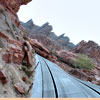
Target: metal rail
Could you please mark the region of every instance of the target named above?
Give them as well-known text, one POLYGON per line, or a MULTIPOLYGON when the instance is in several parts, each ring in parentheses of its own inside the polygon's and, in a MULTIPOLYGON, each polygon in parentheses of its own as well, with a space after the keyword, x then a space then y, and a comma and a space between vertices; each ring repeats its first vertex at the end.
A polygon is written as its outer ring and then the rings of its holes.
POLYGON ((91 83, 86 82, 78 79, 68 74, 64 71, 57 65, 38 55, 36 55, 36 59, 39 63, 36 69, 35 78, 33 85, 32 94, 32 98, 36 97, 39 98, 77 98, 75 97, 80 98, 100 98, 100 87, 95 85, 91 83), (36 85, 37 84, 39 85, 36 85))

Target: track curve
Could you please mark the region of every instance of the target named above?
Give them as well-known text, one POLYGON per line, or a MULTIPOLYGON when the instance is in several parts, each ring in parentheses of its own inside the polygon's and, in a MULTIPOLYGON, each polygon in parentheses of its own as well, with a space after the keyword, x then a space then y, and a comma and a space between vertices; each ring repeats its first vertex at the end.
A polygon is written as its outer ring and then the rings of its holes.
POLYGON ((80 80, 68 74, 64 71, 57 65, 53 63, 38 55, 36 55, 36 60, 38 64, 39 61, 39 63, 36 69, 35 78, 33 87, 32 92, 32 98, 61 98, 100 98, 100 87, 91 83, 80 80))

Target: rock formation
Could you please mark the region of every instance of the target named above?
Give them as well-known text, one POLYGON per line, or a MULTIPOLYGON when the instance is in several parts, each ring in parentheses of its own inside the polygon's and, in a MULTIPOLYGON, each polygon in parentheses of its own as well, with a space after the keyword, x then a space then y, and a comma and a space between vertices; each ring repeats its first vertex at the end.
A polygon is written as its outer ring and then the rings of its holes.
POLYGON ((95 73, 95 76, 97 80, 97 81, 93 83, 98 84, 100 83, 98 83, 100 79, 99 76, 100 78, 100 46, 96 43, 94 41, 90 41, 86 42, 82 40, 73 50, 74 53, 78 53, 87 55, 88 56, 93 59, 93 60, 95 64, 95 68, 93 72, 95 73))
POLYGON ((20 23, 16 14, 16 13, 19 9, 21 5, 26 4, 32 0, 0 0, 0 99, 1 97, 3 98, 7 97, 11 98, 22 97, 30 97, 31 95, 31 88, 33 84, 33 80, 35 68, 34 50, 29 42, 29 41, 24 39, 24 34, 26 34, 24 30, 20 24, 20 23))
POLYGON ((94 59, 94 61, 96 61, 99 65, 100 59, 100 46, 96 43, 92 41, 84 42, 86 41, 82 41, 76 46, 77 47, 72 50, 76 53, 86 54, 85 55, 89 56, 89 57, 94 59))
POLYGON ((41 26, 41 27, 34 24, 32 20, 33 19, 29 20, 29 21, 25 23, 21 22, 21 23, 23 26, 25 28, 30 32, 29 37, 35 39, 36 39, 42 43, 45 47, 48 46, 46 47, 52 50, 53 47, 54 51, 56 50, 67 49, 71 49, 75 47, 75 45, 69 41, 71 40, 66 36, 63 36, 66 34, 62 34, 62 35, 58 37, 58 35, 57 37, 53 31, 52 33, 52 29, 53 29, 51 25, 50 26, 48 22, 41 26))
POLYGON ((33 0, 0 0, 0 2, 1 6, 0 4, 1 8, 3 5, 4 7, 7 11, 9 16, 14 22, 14 24, 15 22, 18 27, 20 24, 18 18, 16 14, 18 11, 21 5, 24 5, 33 0))

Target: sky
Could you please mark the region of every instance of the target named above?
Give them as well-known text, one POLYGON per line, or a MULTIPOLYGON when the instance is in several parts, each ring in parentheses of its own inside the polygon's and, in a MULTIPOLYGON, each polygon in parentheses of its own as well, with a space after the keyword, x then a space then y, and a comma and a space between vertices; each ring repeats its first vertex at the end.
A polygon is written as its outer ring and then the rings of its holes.
POLYGON ((41 26, 45 23, 48 22, 53 26, 53 32, 58 36, 64 33, 65 33, 65 36, 67 36, 71 39, 69 40, 75 44, 79 43, 82 40, 89 41, 87 40, 92 40, 96 42, 100 45, 100 0, 32 0, 29 4, 21 6, 19 11, 18 14, 20 20, 24 22, 26 22, 30 19, 32 19, 35 24, 41 26))

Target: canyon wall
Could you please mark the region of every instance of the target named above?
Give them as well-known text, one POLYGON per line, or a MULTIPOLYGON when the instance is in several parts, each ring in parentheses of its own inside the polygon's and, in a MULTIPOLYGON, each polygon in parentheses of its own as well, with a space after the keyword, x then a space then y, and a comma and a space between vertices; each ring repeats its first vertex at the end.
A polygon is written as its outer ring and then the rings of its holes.
POLYGON ((31 95, 31 91, 33 84, 34 75, 36 64, 35 66, 34 50, 28 40, 25 40, 23 36, 24 36, 25 32, 23 28, 22 28, 18 19, 18 17, 16 14, 18 11, 21 5, 26 4, 32 0, 0 0, 0 98, 15 98, 22 97, 20 98, 30 97, 31 95))

